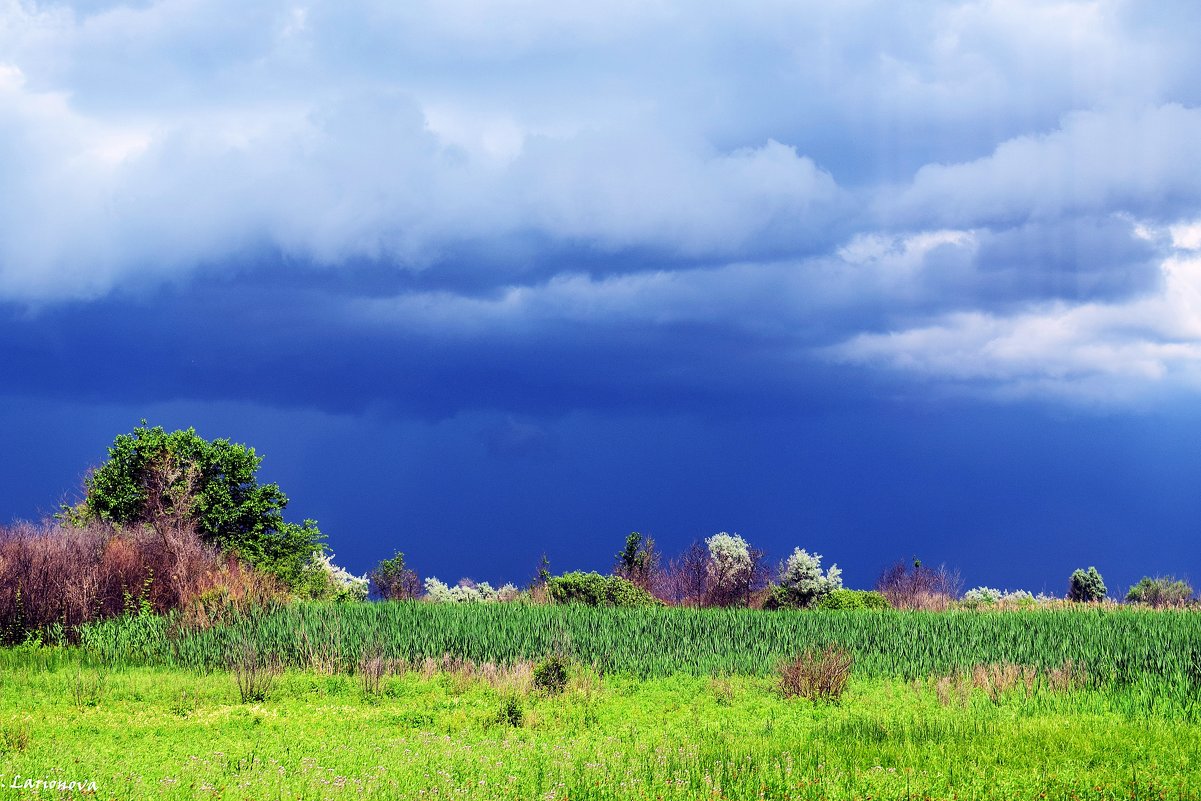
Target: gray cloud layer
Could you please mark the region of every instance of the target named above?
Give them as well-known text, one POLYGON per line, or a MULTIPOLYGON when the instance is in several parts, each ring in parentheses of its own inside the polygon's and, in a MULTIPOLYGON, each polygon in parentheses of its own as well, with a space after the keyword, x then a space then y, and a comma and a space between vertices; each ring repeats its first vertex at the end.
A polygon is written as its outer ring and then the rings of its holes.
POLYGON ((389 292, 359 288, 324 311, 370 327, 453 341, 674 326, 715 326, 763 349, 775 371, 817 358, 1004 394, 1123 399, 1201 390, 1201 334, 1195 330, 1188 223, 1201 217, 1201 58, 1191 38, 1201 18, 1194 4, 1105 2, 763 3, 750 8, 686 3, 303 3, 162 2, 54 4, 0 0, 0 300, 44 306, 280 265, 300 277, 381 267, 410 277, 389 292), (1070 334, 1046 336, 1054 320, 1070 334))

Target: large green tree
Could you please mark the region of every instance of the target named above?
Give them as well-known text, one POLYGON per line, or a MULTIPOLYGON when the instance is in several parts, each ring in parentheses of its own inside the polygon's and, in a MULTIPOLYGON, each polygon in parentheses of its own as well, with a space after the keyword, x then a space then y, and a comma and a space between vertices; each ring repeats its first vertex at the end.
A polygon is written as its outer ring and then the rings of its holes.
POLYGON ((98 519, 121 525, 159 524, 165 520, 185 520, 194 525, 201 538, 272 574, 296 590, 312 580, 313 552, 325 552, 324 537, 312 519, 299 524, 282 519, 289 499, 275 483, 260 484, 255 476, 263 459, 250 447, 223 439, 207 442, 191 428, 167 433, 161 426, 149 427, 144 420, 132 433, 119 435, 108 450, 108 459, 85 479, 86 498, 67 515, 76 520, 98 519))

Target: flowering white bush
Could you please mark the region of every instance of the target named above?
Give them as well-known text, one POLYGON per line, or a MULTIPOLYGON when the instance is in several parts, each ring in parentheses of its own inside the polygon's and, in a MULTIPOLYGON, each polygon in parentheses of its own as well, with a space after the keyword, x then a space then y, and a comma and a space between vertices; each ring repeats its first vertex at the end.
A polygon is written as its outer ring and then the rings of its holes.
POLYGON ((366 576, 355 576, 343 568, 333 563, 333 553, 326 554, 316 550, 313 554, 312 566, 313 570, 323 577, 326 589, 323 595, 337 601, 363 601, 367 599, 369 583, 366 576))
POLYGON ((973 605, 995 605, 1001 600, 1004 594, 1001 590, 981 586, 969 590, 963 594, 963 601, 973 605))
POLYGON ((450 587, 436 578, 430 577, 425 580, 426 599, 433 602, 452 603, 496 602, 514 600, 520 593, 513 584, 506 584, 498 589, 494 588, 487 582, 476 583, 468 579, 462 579, 455 587, 450 587))
POLYGON ((820 554, 810 554, 798 546, 781 567, 780 576, 780 585, 787 593, 792 605, 806 607, 834 590, 842 589, 841 571, 836 564, 832 564, 824 574, 820 566, 822 558, 820 554))
POLYGON ((963 597, 964 603, 972 607, 985 606, 993 606, 1001 604, 1023 607, 1035 606, 1054 599, 1042 594, 1035 596, 1026 590, 1007 591, 981 586, 967 591, 963 597))
POLYGON ((709 573, 712 578, 718 578, 738 575, 751 569, 751 557, 748 543, 737 534, 732 535, 725 532, 721 532, 706 539, 705 542, 709 552, 709 573))

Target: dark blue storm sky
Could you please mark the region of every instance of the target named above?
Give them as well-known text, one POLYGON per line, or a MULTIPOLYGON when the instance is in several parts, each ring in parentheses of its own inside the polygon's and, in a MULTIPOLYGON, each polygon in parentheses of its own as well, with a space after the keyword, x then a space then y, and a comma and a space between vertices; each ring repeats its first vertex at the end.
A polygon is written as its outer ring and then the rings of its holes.
POLYGON ((0 519, 41 518, 78 493, 83 472, 140 420, 252 444, 290 499, 290 516, 317 518, 340 562, 358 574, 399 548, 424 576, 524 583, 545 551, 556 569, 607 569, 629 530, 648 532, 669 554, 718 531, 738 532, 778 561, 799 545, 841 565, 849 585, 867 587, 891 561, 915 557, 960 569, 966 584, 1062 593, 1071 569, 1095 564, 1119 593, 1145 573, 1201 577, 1201 54, 1195 46, 1201 11, 1193 2, 674 3, 512 2, 353 3, 166 0, 0 3, 0 500, 0 519))

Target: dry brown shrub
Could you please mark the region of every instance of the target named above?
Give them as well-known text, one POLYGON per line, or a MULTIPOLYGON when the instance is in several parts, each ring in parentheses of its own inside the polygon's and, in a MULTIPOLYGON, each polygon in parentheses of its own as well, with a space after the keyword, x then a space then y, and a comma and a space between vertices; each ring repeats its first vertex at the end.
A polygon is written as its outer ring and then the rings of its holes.
POLYGON ((538 583, 531 586, 527 591, 525 600, 529 603, 543 605, 552 603, 548 588, 545 583, 538 583))
POLYGON ((1038 671, 1031 666, 1001 662, 975 665, 970 672, 973 686, 984 691, 993 703, 1000 703, 1002 696, 1020 688, 1028 698, 1034 691, 1038 671))
POLYGON ((950 570, 944 565, 934 568, 927 567, 916 561, 910 564, 900 560, 885 570, 877 580, 876 590, 885 596, 893 607, 899 609, 934 611, 946 611, 962 589, 962 580, 958 572, 950 570))
POLYGON ((853 655, 836 645, 827 645, 821 652, 809 650, 795 658, 781 663, 777 671, 780 675, 779 690, 784 697, 803 697, 811 700, 836 701, 841 697, 853 666, 853 655))
POLYGON ((1066 660, 1061 667, 1047 669, 1043 675, 1046 688, 1054 692, 1067 693, 1086 686, 1088 679, 1087 673, 1082 666, 1076 664, 1070 660, 1066 660))
POLYGON ((357 671, 363 691, 371 696, 379 693, 383 677, 388 674, 391 667, 390 661, 385 657, 382 647, 378 644, 374 644, 363 650, 358 661, 357 671))
POLYGON ((1027 699, 1040 690, 1064 693, 1083 687, 1087 682, 1087 674, 1082 668, 1069 660, 1061 666, 1040 671, 1032 666, 1002 662, 975 665, 970 670, 932 677, 931 681, 940 704, 944 706, 954 703, 963 706, 969 705, 972 691, 979 690, 995 704, 999 704, 1006 695, 1019 692, 1027 699))
POLYGON ((82 624, 146 608, 157 614, 182 608, 184 624, 209 625, 231 610, 242 610, 284 597, 284 592, 274 581, 205 545, 190 526, 158 530, 149 525, 131 530, 93 522, 83 526, 20 523, 0 529, 0 641, 20 640, 26 633, 60 623, 67 631, 82 624))

